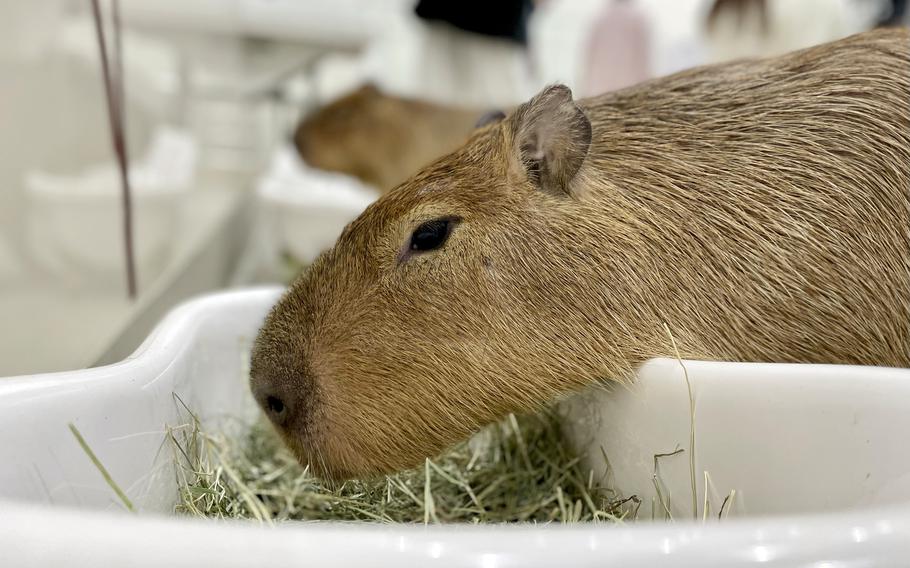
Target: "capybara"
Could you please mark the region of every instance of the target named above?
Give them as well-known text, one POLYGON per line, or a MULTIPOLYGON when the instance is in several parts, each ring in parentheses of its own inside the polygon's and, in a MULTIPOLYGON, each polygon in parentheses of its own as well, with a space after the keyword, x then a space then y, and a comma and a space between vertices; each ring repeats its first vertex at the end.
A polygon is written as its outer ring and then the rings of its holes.
POLYGON ((303 119, 294 133, 295 144, 303 160, 315 168, 347 174, 373 186, 384 193, 402 182, 435 159, 450 152, 466 142, 481 111, 456 108, 384 93, 372 84, 367 84, 321 108, 303 119))
POLYGON ((252 354, 251 387, 258 401, 300 459, 328 478, 368 476, 412 466, 509 412, 530 411, 590 384, 629 380, 645 359, 673 355, 664 325, 669 326, 684 358, 710 360, 910 366, 910 33, 905 29, 871 32, 772 59, 698 68, 576 103, 565 86, 551 86, 505 117, 476 130, 465 146, 438 160, 369 207, 286 293, 267 317, 252 354))

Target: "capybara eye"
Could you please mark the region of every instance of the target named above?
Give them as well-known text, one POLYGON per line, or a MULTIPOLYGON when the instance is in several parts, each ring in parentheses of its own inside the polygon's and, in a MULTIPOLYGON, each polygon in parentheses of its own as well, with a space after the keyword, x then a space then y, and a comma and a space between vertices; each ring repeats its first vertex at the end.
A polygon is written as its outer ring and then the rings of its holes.
POLYGON ((443 218, 430 221, 423 223, 416 228, 411 237, 409 248, 411 251, 422 252, 434 250, 442 246, 447 240, 455 221, 450 218, 443 218))

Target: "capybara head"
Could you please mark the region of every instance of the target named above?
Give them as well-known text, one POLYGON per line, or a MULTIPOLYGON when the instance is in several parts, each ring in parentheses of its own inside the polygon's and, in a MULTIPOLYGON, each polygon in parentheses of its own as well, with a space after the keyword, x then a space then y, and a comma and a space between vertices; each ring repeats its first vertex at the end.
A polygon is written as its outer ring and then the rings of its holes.
POLYGON ((585 159, 591 139, 591 124, 565 87, 553 87, 505 119, 493 114, 465 147, 439 161, 372 206, 346 228, 335 247, 319 258, 273 311, 263 329, 254 355, 253 390, 278 422, 290 445, 319 472, 332 478, 365 475, 411 466, 517 406, 533 406, 556 395, 579 369, 566 368, 560 344, 573 338, 554 298, 562 296, 559 271, 544 279, 536 271, 554 251, 576 248, 573 237, 557 229, 557 216, 585 159))
POLYGON ((306 116, 299 125, 294 136, 296 146, 304 161, 315 168, 343 173, 356 177, 384 192, 393 188, 433 160, 453 150, 466 141, 479 111, 454 108, 384 93, 371 83, 365 85, 306 116))
POLYGON ((910 36, 904 31, 860 36, 775 59, 700 68, 577 103, 567 87, 551 86, 513 112, 478 129, 463 147, 440 159, 370 206, 291 287, 268 315, 252 353, 251 386, 257 400, 300 459, 328 478, 366 476, 413 466, 507 413, 534 409, 563 394, 605 379, 628 379, 648 357, 672 354, 664 324, 672 330, 683 358, 910 366, 910 72, 910 36))

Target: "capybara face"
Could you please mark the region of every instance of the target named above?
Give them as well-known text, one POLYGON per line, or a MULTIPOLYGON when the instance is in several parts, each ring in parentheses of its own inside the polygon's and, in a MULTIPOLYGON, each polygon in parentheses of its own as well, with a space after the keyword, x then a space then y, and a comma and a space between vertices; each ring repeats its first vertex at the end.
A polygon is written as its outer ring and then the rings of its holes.
POLYGON ((577 103, 566 87, 552 86, 504 118, 495 117, 458 150, 438 160, 370 206, 290 288, 267 317, 252 354, 251 387, 258 401, 299 459, 327 478, 367 476, 414 466, 506 413, 534 409, 561 395, 600 381, 629 379, 644 359, 673 354, 665 328, 671 329, 683 357, 693 359, 910 366, 910 34, 905 30, 866 34, 774 59, 699 68, 577 103))
POLYGON ((316 111, 301 122, 295 134, 295 143, 303 160, 313 167, 354 176, 384 192, 399 184, 431 161, 453 150, 465 142, 479 112, 442 106, 386 94, 368 84, 316 111))
POLYGON ((379 174, 370 163, 361 163, 348 157, 351 153, 357 156, 367 156, 371 154, 377 132, 386 132, 385 136, 392 138, 396 137, 396 117, 389 115, 389 108, 384 111, 379 108, 384 105, 382 96, 374 86, 367 85, 327 105, 301 122, 295 134, 295 141, 302 158, 310 165, 324 170, 341 172, 375 183, 379 174), (363 136, 365 132, 373 135, 363 136))
POLYGON ((561 295, 559 270, 542 279, 537 272, 550 247, 535 245, 548 233, 556 249, 563 238, 554 223, 565 194, 586 155, 591 135, 590 123, 563 86, 548 91, 503 122, 497 115, 462 149, 441 160, 376 203, 346 229, 333 249, 325 254, 292 287, 269 317, 256 347, 253 388, 268 409, 270 397, 281 402, 279 427, 292 447, 318 471, 330 477, 359 476, 394 470, 417 463, 517 406, 533 407, 559 393, 577 372, 561 357, 553 357, 559 342, 572 340, 560 311, 543 309, 540 296, 561 295), (542 342, 554 345, 549 353, 538 348, 542 342))

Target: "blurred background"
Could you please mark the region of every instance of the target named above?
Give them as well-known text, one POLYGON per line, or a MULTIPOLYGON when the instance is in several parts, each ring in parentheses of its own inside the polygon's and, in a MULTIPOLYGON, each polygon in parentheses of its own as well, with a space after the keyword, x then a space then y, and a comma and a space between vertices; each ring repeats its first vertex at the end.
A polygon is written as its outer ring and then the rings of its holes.
POLYGON ((426 163, 463 143, 481 115, 514 107, 548 83, 564 82, 579 96, 591 96, 701 64, 782 53, 880 26, 908 25, 905 1, 893 0, 504 0, 498 2, 399 0, 103 0, 94 8, 93 0, 3 0, 0 9, 0 376, 82 368, 119 360, 134 350, 166 311, 191 296, 222 288, 286 281, 334 241, 343 226, 373 201, 426 163), (122 166, 128 172, 132 245, 128 263, 122 166), (134 266, 135 294, 128 293, 127 264, 134 266), (118 162, 114 141, 122 135, 122 160, 118 162), (107 83, 102 63, 103 44, 109 69, 107 83))

